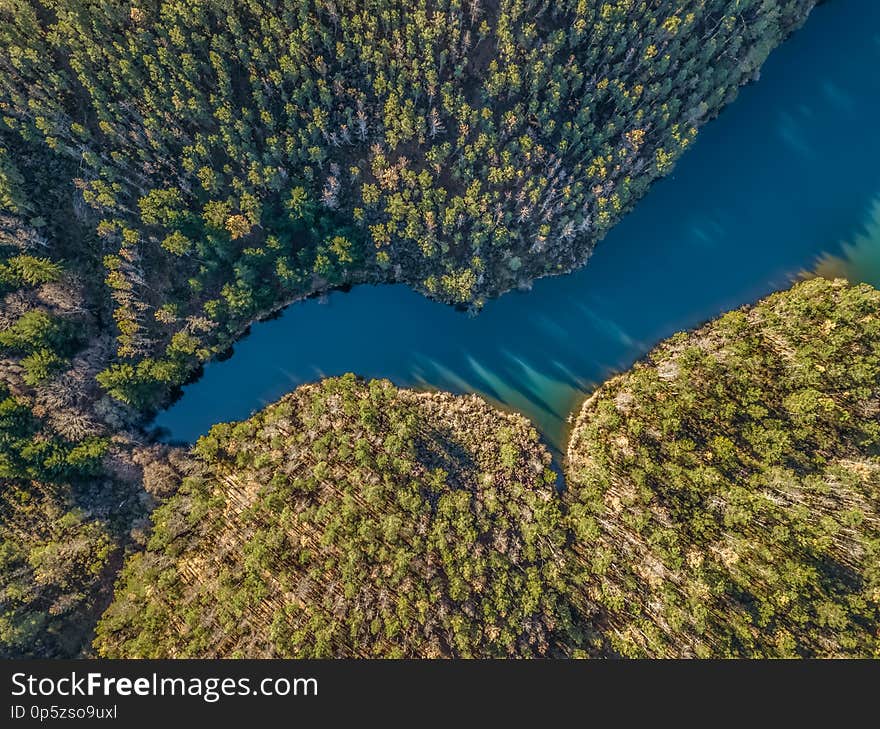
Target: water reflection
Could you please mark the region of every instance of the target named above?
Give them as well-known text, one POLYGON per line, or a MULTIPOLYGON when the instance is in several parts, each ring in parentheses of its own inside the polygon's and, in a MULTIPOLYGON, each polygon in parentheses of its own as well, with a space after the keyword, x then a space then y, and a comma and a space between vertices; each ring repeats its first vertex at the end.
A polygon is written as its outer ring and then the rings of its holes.
POLYGON ((880 289, 880 195, 873 204, 871 213, 863 229, 850 241, 842 243, 840 255, 824 254, 815 269, 818 274, 829 278, 842 277, 854 282, 868 283, 880 289))
POLYGON ((876 227, 859 230, 873 205, 876 225, 880 209, 874 201, 880 186, 880 141, 875 120, 880 117, 880 46, 875 39, 880 22, 880 2, 853 0, 820 5, 806 26, 769 58, 759 83, 743 89, 738 100, 704 128, 671 177, 661 180, 597 249, 587 266, 573 275, 537 280, 531 292, 507 294, 473 319, 429 301, 402 286, 364 287, 291 306, 279 319, 256 325, 229 361, 207 365, 203 379, 185 389, 184 397, 156 420, 176 439, 192 441, 216 422, 241 419, 303 382, 351 371, 367 377, 387 377, 399 385, 482 393, 493 401, 526 414, 557 447, 564 442, 567 416, 580 398, 614 372, 627 367, 659 340, 783 287, 822 257, 822 269, 880 283, 876 227), (841 249, 835 241, 852 241, 841 249))

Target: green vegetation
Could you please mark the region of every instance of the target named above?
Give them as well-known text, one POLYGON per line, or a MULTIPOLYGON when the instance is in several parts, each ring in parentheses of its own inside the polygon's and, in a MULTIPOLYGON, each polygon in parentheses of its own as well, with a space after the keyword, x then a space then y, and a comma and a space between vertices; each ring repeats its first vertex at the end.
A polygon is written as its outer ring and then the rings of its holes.
POLYGON ((68 657, 80 654, 112 592, 112 584, 131 530, 148 506, 127 442, 112 430, 127 425, 125 413, 110 403, 94 379, 106 364, 109 351, 100 332, 101 319, 110 315, 99 306, 95 283, 100 281, 100 259, 91 255, 95 238, 81 222, 69 182, 76 166, 38 145, 20 144, 15 162, 0 143, 0 575, 0 657, 68 657))
POLYGON ((41 424, 35 417, 27 404, 13 397, 0 384, 0 477, 11 479, 36 479, 52 482, 71 477, 86 477, 96 475, 99 470, 100 459, 106 451, 107 443, 103 438, 87 438, 79 443, 72 443, 56 436, 45 435, 41 424))
MULTIPOLYGON (((124 4, 90 0, 20 0, 0 9, 0 133, 14 160, 0 162, 0 200, 14 201, 15 166, 24 143, 41 143, 76 165, 72 180, 92 207, 101 241, 106 293, 112 297, 118 349, 99 380, 120 401, 147 410, 239 335, 249 321, 293 299, 346 282, 404 280, 430 296, 458 305, 479 307, 486 297, 583 264, 595 243, 694 140, 698 127, 731 100, 779 42, 803 21, 816 0, 626 0, 386 2, 155 0, 124 4)), ((59 364, 44 348, 30 352, 34 381, 59 364)))
POLYGON ((101 655, 110 657, 229 656, 266 657, 482 657, 531 656, 558 652, 558 640, 571 631, 571 618, 559 599, 565 533, 547 452, 523 417, 494 410, 476 397, 399 391, 386 381, 365 382, 346 376, 302 387, 246 422, 217 425, 195 447, 198 471, 184 480, 177 494, 154 513, 154 529, 146 550, 128 561, 117 587, 117 598, 99 625, 96 646, 101 655))
MULTIPOLYGON (((3 305, 0 315, 0 355, 14 359, 24 385, 35 386, 44 382, 70 364, 70 358, 81 349, 89 332, 89 323, 81 308, 81 295, 71 284, 69 272, 61 261, 51 256, 47 235, 56 235, 55 226, 38 213, 54 204, 52 184, 29 185, 7 150, 0 143, 0 299, 3 305)), ((54 165, 49 170, 70 174, 63 166, 54 165)), ((60 245, 55 247, 54 255, 64 254, 60 245)), ((55 216, 54 222, 60 226, 64 224, 55 216)), ((74 245, 82 245, 83 240, 77 240, 74 245)), ((65 227, 72 228, 68 220, 65 227)), ((40 154, 43 159, 50 155, 40 154)))
POLYGON ((72 489, 71 482, 80 486, 100 472, 100 464, 108 445, 105 440, 90 438, 76 444, 60 437, 35 418, 27 404, 12 396, 0 386, 0 565, 3 578, 0 588, 0 655, 7 657, 63 655, 78 649, 88 625, 83 626, 80 611, 86 611, 101 588, 98 583, 115 547, 107 523, 91 514, 75 501, 84 495, 84 489, 72 489))
POLYGON ((593 650, 626 656, 687 657, 880 656, 880 307, 880 292, 815 278, 747 309, 731 312, 694 333, 677 335, 654 350, 646 361, 602 386, 582 408, 568 448, 568 518, 574 534, 573 599, 594 626, 593 650))

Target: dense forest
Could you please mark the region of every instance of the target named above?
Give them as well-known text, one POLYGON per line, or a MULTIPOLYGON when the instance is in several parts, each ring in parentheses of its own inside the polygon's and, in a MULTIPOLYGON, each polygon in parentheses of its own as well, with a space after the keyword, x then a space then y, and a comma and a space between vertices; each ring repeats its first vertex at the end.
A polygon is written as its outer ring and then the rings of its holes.
POLYGON ((573 430, 566 461, 566 486, 557 491, 548 451, 522 416, 503 414, 476 397, 397 390, 388 382, 342 377, 302 387, 244 423, 218 425, 193 449, 194 465, 169 500, 153 514, 154 527, 146 549, 129 559, 117 586, 115 600, 99 623, 96 649, 107 657, 220 656, 370 657, 529 656, 614 657, 880 657, 880 291, 816 278, 659 345, 643 362, 599 388, 583 406, 573 430))
POLYGON ((715 657, 880 656, 880 291, 816 278, 772 296, 752 308, 731 312, 692 334, 679 334, 653 350, 647 360, 602 386, 582 407, 568 447, 568 518, 573 534, 572 598, 597 627, 594 646, 603 653, 639 657, 715 657))
POLYGON ((112 583, 125 547, 134 543, 154 500, 144 489, 172 467, 168 447, 149 445, 143 435, 130 428, 138 414, 105 393, 95 379, 113 358, 112 308, 101 294, 103 277, 98 236, 87 221, 82 199, 74 196, 68 186, 77 166, 38 144, 18 146, 27 152, 16 156, 0 141, 0 576, 0 656, 67 656, 79 654, 112 592, 112 583))
POLYGON ((217 425, 194 448, 197 465, 172 498, 154 513, 154 527, 146 551, 131 558, 121 575, 116 600, 100 622, 96 644, 100 655, 111 657, 499 657, 551 655, 573 624, 560 599, 565 533, 548 452, 524 417, 494 410, 478 397, 396 390, 388 381, 365 382, 346 376, 303 387, 243 423, 217 425))
POLYGON ((0 8, 0 131, 16 164, 38 144, 75 167, 66 180, 90 206, 105 297, 112 300, 116 352, 98 379, 116 399, 148 409, 206 360, 225 349, 250 321, 288 301, 337 285, 367 281, 405 281, 434 298, 468 307, 546 274, 565 272, 584 263, 594 245, 659 175, 665 175, 705 122, 754 77, 770 50, 803 21, 816 0, 565 0, 477 0, 344 2, 340 0, 161 1, 19 0, 0 8))
POLYGON ((111 446, 108 434, 81 403, 97 386, 93 379, 100 368, 89 366, 88 340, 97 338, 97 316, 87 308, 84 281, 95 278, 87 269, 89 232, 76 224, 72 195, 60 191, 56 180, 71 178, 72 166, 34 148, 17 163, 7 147, 0 145, 0 426, 0 644, 0 656, 65 656, 78 652, 110 590, 107 578, 118 565, 119 523, 110 512, 123 499, 112 479, 103 480, 103 461, 111 446), (40 160, 39 171, 30 168, 28 161, 40 160))

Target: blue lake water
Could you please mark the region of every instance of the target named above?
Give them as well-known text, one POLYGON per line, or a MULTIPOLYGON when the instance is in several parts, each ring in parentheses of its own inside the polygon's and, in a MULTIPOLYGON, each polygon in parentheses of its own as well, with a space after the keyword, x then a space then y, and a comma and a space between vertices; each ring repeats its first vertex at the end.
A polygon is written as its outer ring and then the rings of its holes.
POLYGON ((741 90, 739 98, 700 132, 696 144, 600 244, 586 266, 574 274, 537 281, 530 292, 506 294, 473 318, 428 300, 401 285, 363 287, 291 305, 280 318, 255 325, 229 360, 208 364, 201 380, 185 388, 183 397, 155 420, 170 440, 194 441, 215 423, 243 419, 301 383, 350 371, 368 377, 386 377, 398 385, 477 393, 527 415, 555 447, 562 445, 568 413, 586 393, 613 373, 630 365, 661 339, 786 286, 803 272, 818 268, 880 283, 880 6, 876 0, 831 0, 815 10, 805 26, 770 56, 759 82, 741 90))

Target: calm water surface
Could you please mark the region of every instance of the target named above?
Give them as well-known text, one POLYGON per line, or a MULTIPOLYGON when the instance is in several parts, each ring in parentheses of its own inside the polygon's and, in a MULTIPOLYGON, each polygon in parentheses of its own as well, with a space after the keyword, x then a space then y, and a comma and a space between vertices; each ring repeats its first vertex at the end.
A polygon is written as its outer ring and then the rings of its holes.
POLYGON ((401 285, 363 287, 290 306, 279 319, 257 324, 228 361, 209 363, 201 380, 185 388, 183 397, 155 420, 171 440, 193 441, 218 422, 243 419, 301 383, 351 371, 367 377, 385 377, 400 385, 478 393, 527 415, 554 445, 561 446, 567 416, 578 400, 610 374, 627 367, 661 339, 786 286, 802 272, 817 269, 880 283, 880 4, 874 0, 833 0, 815 10, 805 27, 771 55, 759 82, 742 90, 739 99, 705 127, 670 177, 658 182, 632 212, 600 244, 586 267, 571 275, 540 280, 529 293, 512 293, 488 303, 482 313, 473 318, 428 300, 401 285))

